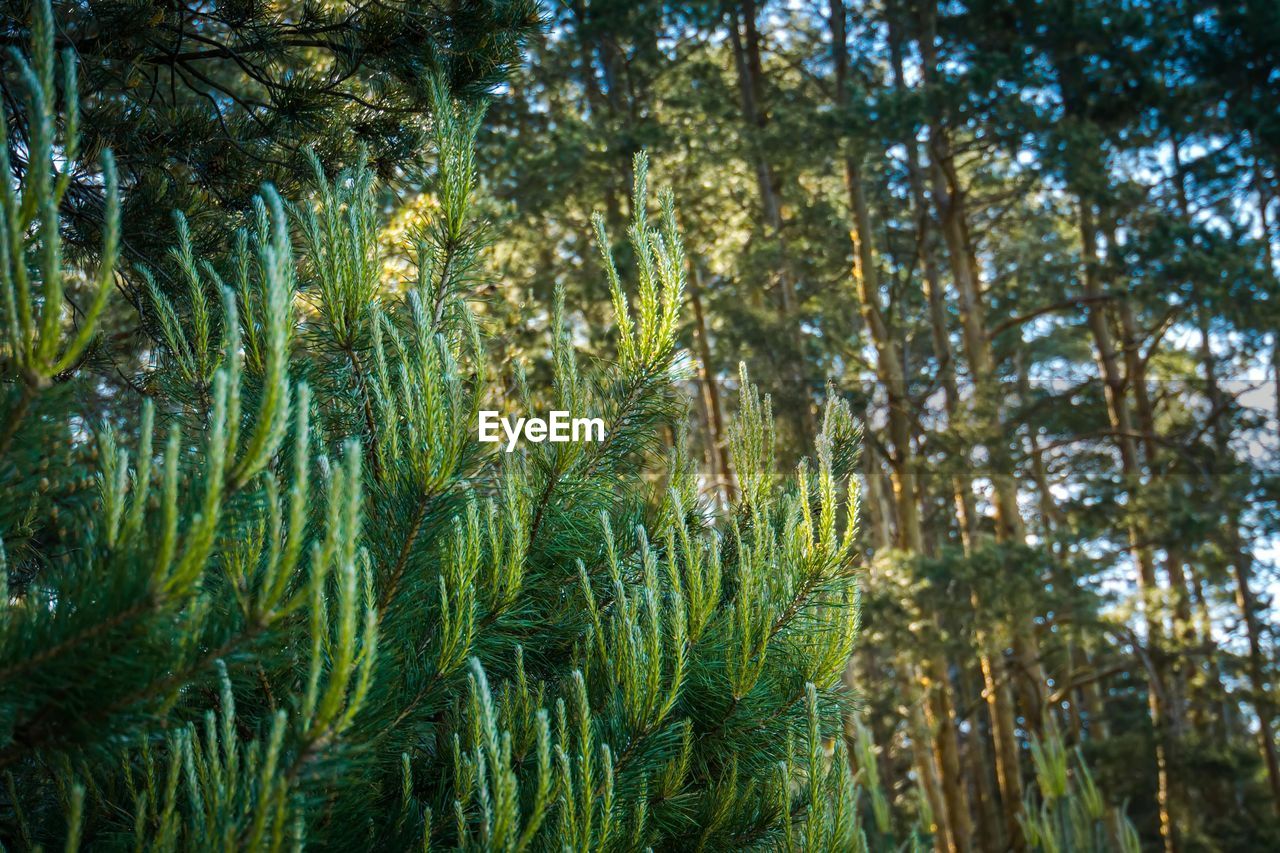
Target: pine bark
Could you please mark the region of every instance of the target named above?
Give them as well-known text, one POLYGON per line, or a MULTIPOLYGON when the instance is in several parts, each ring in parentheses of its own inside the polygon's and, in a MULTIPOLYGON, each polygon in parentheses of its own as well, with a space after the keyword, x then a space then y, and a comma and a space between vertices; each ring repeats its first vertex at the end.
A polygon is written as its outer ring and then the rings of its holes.
POLYGON ((765 83, 761 53, 761 37, 757 22, 758 10, 755 0, 743 0, 730 12, 729 31, 738 85, 742 117, 755 173, 763 220, 770 237, 776 242, 780 257, 776 283, 780 296, 782 314, 792 338, 794 357, 791 361, 791 378, 799 401, 795 413, 796 427, 803 445, 807 445, 816 432, 816 421, 804 368, 805 339, 799 320, 795 276, 790 263, 776 174, 760 138, 770 122, 765 104, 765 83))
MULTIPOLYGON (((849 152, 844 159, 845 182, 854 223, 852 232, 855 260, 853 274, 863 319, 875 346, 878 377, 887 395, 892 477, 899 524, 899 547, 915 556, 925 553, 917 473, 912 444, 911 404, 897 342, 887 322, 881 300, 878 270, 874 247, 874 231, 858 155, 849 152)), ((939 774, 949 850, 964 853, 970 849, 971 825, 960 764, 960 753, 951 686, 945 662, 933 655, 925 663, 924 689, 939 774)), ((837 103, 845 104, 847 79, 847 52, 844 5, 840 0, 832 0, 830 9, 837 78, 837 103)))
MULTIPOLYGON (((907 170, 917 248, 917 259, 924 286, 928 312, 932 348, 938 367, 938 380, 944 392, 944 406, 948 424, 955 424, 960 406, 959 388, 955 371, 955 359, 950 339, 945 302, 946 296, 937 261, 937 239, 925 191, 917 141, 913 131, 903 142, 907 155, 907 170)), ((951 480, 959 536, 965 553, 971 552, 977 529, 977 509, 971 483, 957 472, 951 480)), ((889 45, 895 86, 904 93, 907 89, 899 29, 891 17, 889 24, 889 45)), ((845 60, 837 59, 837 81, 841 80, 841 72, 847 73, 847 52, 845 60)))
MULTIPOLYGON (((875 255, 871 243, 873 231, 857 160, 851 157, 846 164, 846 179, 854 216, 855 265, 853 275, 865 324, 871 335, 877 354, 877 374, 887 396, 892 478, 898 523, 898 546, 916 557, 924 553, 924 540, 919 508, 918 479, 913 451, 909 401, 903 367, 896 342, 886 321, 881 303, 875 255)), ((945 663, 935 656, 930 656, 925 665, 928 678, 923 682, 933 731, 944 811, 941 815, 948 829, 948 849, 960 853, 969 850, 971 829, 968 808, 961 776, 958 737, 945 663)))
MULTIPOLYGON (((934 825, 923 828, 933 833, 936 853, 949 853, 953 848, 951 829, 946 818, 945 802, 941 794, 938 771, 933 751, 927 748, 913 748, 911 752, 922 790, 934 815, 934 825)), ((925 698, 921 697, 920 701, 913 702, 906 713, 912 745, 928 745, 931 741, 924 709, 925 698)), ((904 676, 899 677, 899 686, 903 697, 907 700, 921 692, 913 689, 904 676)), ((918 668, 912 665, 917 677, 915 682, 920 683, 918 668)))
MULTIPOLYGON (((1146 643, 1151 661, 1147 667, 1149 712, 1155 732, 1157 772, 1157 801, 1161 835, 1166 853, 1174 853, 1180 848, 1172 813, 1174 805, 1170 767, 1172 723, 1163 664, 1164 628, 1157 609, 1161 596, 1147 534, 1136 512, 1127 513, 1127 532, 1131 557, 1138 569, 1138 579, 1147 634, 1146 643)), ((1114 344, 1100 282, 1096 219, 1090 203, 1081 201, 1079 223, 1084 263, 1083 288, 1089 302, 1086 311, 1104 389, 1110 425, 1121 461, 1122 474, 1130 489, 1136 489, 1142 478, 1134 427, 1126 394, 1128 382, 1121 368, 1121 361, 1114 344)))
POLYGON ((703 282, 701 265, 695 259, 692 263, 692 275, 688 285, 688 293, 694 317, 694 336, 700 364, 699 374, 708 436, 708 456, 717 490, 727 504, 732 504, 736 499, 736 482, 729 454, 722 404, 718 386, 716 364, 711 348, 701 295, 703 282))

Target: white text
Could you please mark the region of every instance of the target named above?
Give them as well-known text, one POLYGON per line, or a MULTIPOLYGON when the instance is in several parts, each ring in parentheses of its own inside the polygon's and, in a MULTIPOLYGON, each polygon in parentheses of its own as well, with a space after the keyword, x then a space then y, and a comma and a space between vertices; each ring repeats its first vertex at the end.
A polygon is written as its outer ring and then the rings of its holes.
POLYGON ((521 439, 537 443, 548 441, 556 443, 602 441, 605 436, 605 426, 602 418, 572 418, 569 412, 557 410, 550 412, 548 418, 534 417, 503 418, 498 411, 483 410, 479 412, 478 431, 479 441, 487 443, 506 441, 505 451, 511 453, 521 439))

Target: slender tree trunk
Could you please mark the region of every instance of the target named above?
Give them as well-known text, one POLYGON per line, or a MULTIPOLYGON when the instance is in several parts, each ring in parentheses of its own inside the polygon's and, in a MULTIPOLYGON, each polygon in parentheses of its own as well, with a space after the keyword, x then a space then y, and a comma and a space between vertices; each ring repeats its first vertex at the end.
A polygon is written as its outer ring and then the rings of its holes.
POLYGON ((952 689, 945 662, 931 655, 927 662, 929 675, 924 685, 926 693, 926 709, 931 729, 934 733, 934 745, 941 783, 949 840, 949 849, 958 853, 967 853, 971 848, 971 828, 965 786, 960 764, 960 754, 952 695, 952 689))
MULTIPOLYGON (((913 452, 910 404, 902 361, 881 304, 878 269, 874 248, 874 232, 857 155, 845 157, 845 181, 854 222, 853 236, 855 264, 852 272, 864 321, 876 350, 878 376, 887 394, 894 491, 899 524, 899 546, 913 555, 924 554, 916 466, 913 452)), ((943 660, 931 655, 926 662, 925 698, 934 738, 944 811, 940 814, 946 827, 948 850, 965 853, 970 849, 970 817, 960 767, 959 744, 947 667, 943 660)), ((844 6, 840 0, 832 0, 831 19, 837 75, 837 99, 842 105, 846 97, 847 55, 844 6)))
POLYGON ((976 817, 974 842, 975 849, 982 851, 1003 849, 1003 830, 999 815, 999 796, 994 784, 995 780, 992 774, 995 763, 990 751, 990 728, 977 711, 986 706, 982 699, 981 665, 976 670, 972 667, 961 668, 956 702, 963 708, 973 707, 970 735, 964 739, 966 763, 972 784, 971 799, 976 817))
POLYGON ((702 284, 702 269, 699 261, 695 260, 691 264, 693 273, 688 288, 689 297, 694 315, 694 335, 700 363, 702 394, 706 415, 709 446, 709 458, 718 493, 726 503, 731 504, 736 498, 736 481, 730 460, 722 406, 715 367, 701 298, 702 284))
MULTIPOLYGON (((1164 643, 1162 622, 1157 611, 1161 597, 1149 543, 1135 511, 1128 512, 1127 528, 1131 555, 1137 568, 1147 634, 1146 642, 1153 663, 1148 668, 1148 698, 1150 714, 1155 732, 1157 771, 1157 799, 1162 840, 1167 853, 1174 853, 1179 847, 1173 820, 1170 769, 1171 723, 1162 664, 1164 643)), ((1104 390, 1111 427, 1121 459, 1122 472, 1131 492, 1136 492, 1142 476, 1134 437, 1135 433, 1125 393, 1127 383, 1114 345, 1100 283, 1096 222, 1090 203, 1082 201, 1080 205, 1080 230, 1084 262, 1083 280, 1085 295, 1090 298, 1087 316, 1095 347, 1095 355, 1104 384, 1104 390)))
POLYGON ((1258 736, 1270 785, 1274 809, 1280 815, 1280 762, 1275 743, 1276 708, 1268 686, 1268 669, 1262 636, 1263 630, 1258 618, 1259 605, 1252 588, 1252 558, 1244 544, 1239 529, 1240 519, 1228 496, 1223 493, 1219 477, 1226 473, 1223 463, 1231 457, 1228 431, 1223 428, 1221 413, 1226 403, 1217 379, 1216 358, 1212 350, 1208 323, 1201 317, 1201 359, 1212 412, 1217 413, 1211 429, 1216 447, 1214 469, 1209 475, 1214 479, 1210 487, 1218 504, 1226 509, 1224 544, 1235 584, 1236 603, 1244 624, 1247 643, 1247 668, 1250 684, 1249 692, 1258 722, 1258 736))
POLYGON ((969 240, 963 196, 943 131, 936 128, 931 135, 931 152, 934 159, 934 194, 957 295, 963 342, 974 388, 976 412, 987 430, 987 447, 991 460, 991 475, 995 500, 997 539, 1003 542, 1019 542, 1024 540, 1024 530, 1017 499, 1017 489, 1010 452, 1004 441, 991 347, 987 336, 984 305, 976 270, 976 260, 969 240))
MULTIPOLYGON (((1035 428, 1030 426, 1027 430, 1027 443, 1030 473, 1035 490, 1040 520, 1040 533, 1045 542, 1054 543, 1057 524, 1061 517, 1061 513, 1053 499, 1050 486, 1042 448, 1035 428)), ((1019 398, 1024 406, 1031 404, 1031 387, 1025 350, 1019 349, 1015 356, 1017 369, 1019 398)), ((1053 549, 1055 558, 1059 556, 1057 547, 1053 549)))
POLYGON ((1215 707, 1206 711, 1207 719, 1199 721, 1199 725, 1212 729, 1218 744, 1227 745, 1237 727, 1236 713, 1226 689, 1221 662, 1221 644, 1215 635, 1213 622, 1205 595, 1203 580, 1200 573, 1193 571, 1191 575, 1192 584, 1191 591, 1199 635, 1203 638, 1207 651, 1206 667, 1208 684, 1207 689, 1213 697, 1215 707))
MULTIPOLYGON (((1177 538, 1177 531, 1161 530, 1165 553, 1165 567, 1172 607, 1170 633, 1180 646, 1178 650, 1166 649, 1169 654, 1167 681, 1171 705, 1170 716, 1174 737, 1180 737, 1188 690, 1185 650, 1195 646, 1196 640, 1190 605, 1189 589, 1184 552, 1177 538)), ((1127 387, 1132 391, 1137 427, 1141 436, 1142 455, 1151 481, 1161 480, 1168 476, 1162 465, 1155 438, 1154 413, 1147 388, 1146 361, 1139 351, 1137 324, 1129 299, 1120 298, 1116 305, 1122 337, 1127 387)), ((1114 243, 1114 230, 1109 228, 1109 242, 1114 243)))
POLYGON ((748 137, 765 228, 777 245, 780 256, 777 281, 783 316, 793 340, 794 358, 788 372, 800 398, 794 414, 802 445, 807 444, 817 431, 809 385, 804 369, 805 338, 799 322, 795 277, 790 265, 780 199, 775 173, 759 137, 768 125, 768 114, 765 108, 765 86, 761 55, 761 38, 757 22, 758 9, 754 0, 742 0, 731 12, 729 26, 743 121, 748 137))
MULTIPOLYGON (((922 790, 935 817, 934 825, 924 828, 934 834, 935 850, 939 853, 948 853, 952 848, 952 839, 946 819, 946 811, 940 788, 933 752, 926 746, 932 741, 923 708, 925 701, 923 696, 919 702, 912 702, 911 698, 917 693, 903 676, 899 676, 899 685, 904 701, 912 703, 907 712, 908 729, 913 745, 911 752, 922 790)), ((917 671, 916 683, 920 682, 917 671)))
MULTIPOLYGON (((929 147, 931 187, 956 296, 964 352, 973 385, 974 416, 984 429, 994 495, 996 541, 1013 543, 1025 541, 1013 467, 1001 420, 993 363, 975 257, 969 237, 964 194, 954 165, 946 125, 936 120, 929 127, 929 147)), ((1025 844, 1019 817, 1022 807, 1022 784, 1013 695, 1007 678, 997 668, 998 652, 989 646, 990 639, 978 639, 986 651, 981 662, 995 750, 997 777, 1005 812, 1006 833, 1012 850, 1022 850, 1025 844)), ((1044 681, 1033 636, 1024 625, 1013 625, 1012 636, 1017 665, 1027 677, 1019 679, 1028 723, 1037 726, 1042 714, 1044 681)), ((926 87, 936 85, 939 75, 934 21, 937 9, 930 2, 921 7, 919 45, 926 87)))
MULTIPOLYGON (((846 166, 846 179, 854 216, 855 264, 853 274, 864 321, 876 350, 878 377, 887 394, 892 477, 899 528, 898 545, 911 555, 924 554, 924 540, 920 517, 916 465, 913 454, 910 406, 903 367, 896 343, 885 319, 880 297, 877 265, 871 242, 873 231, 857 160, 849 157, 846 166)), ((925 665, 928 678, 924 681, 927 709, 931 716, 944 811, 939 814, 947 828, 948 849, 962 853, 969 850, 971 832, 968 809, 960 773, 958 737, 945 662, 931 655, 925 665)))
MULTIPOLYGON (((758 192, 761 203, 763 220, 776 239, 783 239, 781 205, 772 167, 757 136, 767 127, 768 119, 761 102, 763 98, 763 85, 761 61, 759 55, 759 36, 755 21, 756 9, 753 0, 745 0, 740 7, 734 9, 730 27, 743 121, 749 132, 758 192)), ((793 295, 788 287, 782 287, 783 308, 788 310, 792 307, 793 295)))
MULTIPOLYGON (((596 49, 589 36, 590 28, 585 0, 572 0, 569 4, 575 23, 581 80, 586 97, 587 115, 598 125, 604 126, 613 107, 601 86, 597 68, 596 49)), ((606 220, 612 228, 617 228, 625 220, 621 200, 629 191, 629 183, 625 179, 618 184, 608 180, 604 191, 606 220)), ((628 159, 621 167, 624 174, 629 173, 631 167, 628 159)))
MULTIPOLYGON (((1016 472, 1004 426, 1001 396, 996 383, 994 359, 986 325, 984 301, 975 252, 969 235, 965 193, 957 172, 946 125, 939 120, 930 128, 929 143, 932 164, 934 199, 956 289, 964 347, 974 388, 975 416, 984 429, 996 512, 996 539, 1003 543, 1025 543, 1025 530, 1018 502, 1016 472)), ((1018 675, 1017 686, 1028 725, 1036 730, 1043 715, 1046 679, 1039 658, 1037 641, 1026 623, 1013 626, 1012 640, 1018 675)), ((938 78, 932 7, 928 5, 920 43, 926 84, 933 84, 938 78)))
MULTIPOLYGON (((907 169, 920 271, 922 276, 927 303, 932 347, 938 366, 939 381, 944 391, 944 402, 948 423, 954 424, 960 405, 959 390, 955 372, 955 361, 949 335, 945 303, 946 295, 942 284, 937 261, 937 238, 928 207, 917 142, 914 131, 902 142, 907 152, 907 169)), ((972 486, 959 472, 952 476, 952 487, 959 533, 965 553, 971 552, 977 528, 977 511, 972 486)), ((895 86, 904 93, 908 89, 904 70, 900 35, 891 15, 889 26, 889 43, 895 86)), ((844 88, 840 82, 847 73, 847 51, 836 62, 838 88, 844 88)), ((832 0, 833 17, 837 6, 842 6, 842 0, 832 0)), ((839 45, 845 44, 846 37, 842 31, 839 40, 832 41, 839 45)))
MULTIPOLYGON (((973 257, 964 222, 963 197, 955 183, 953 167, 951 182, 945 177, 951 155, 940 124, 934 123, 929 134, 934 199, 959 308, 961 336, 973 383, 978 418, 986 425, 988 436, 998 440, 988 445, 988 455, 992 462, 992 480, 996 512, 996 538, 1002 542, 1023 539, 1015 486, 1002 463, 1006 458, 997 447, 1003 430, 998 426, 992 382, 992 363, 973 257)), ((1023 797, 1016 719, 1009 682, 997 668, 989 639, 979 638, 980 647, 988 650, 982 656, 983 694, 987 702, 996 759, 996 778, 1005 810, 1005 834, 1013 850, 1023 850, 1025 842, 1019 819, 1023 797)), ((937 54, 933 36, 933 8, 928 5, 920 45, 925 72, 925 85, 931 85, 936 77, 937 54)), ((1028 712, 1029 719, 1036 719, 1038 708, 1028 712)), ((974 602, 975 611, 981 612, 978 601, 974 602)))
POLYGON ((868 526, 871 532, 871 542, 877 553, 881 553, 892 546, 895 538, 892 532, 894 513, 886 496, 879 451, 868 443, 862 454, 866 484, 866 500, 864 504, 868 517, 868 526))
POLYGON ((856 162, 851 159, 846 178, 854 213, 855 227, 852 234, 855 245, 855 265, 852 273, 864 322, 871 336, 877 355, 877 375, 887 395, 889 433, 895 497, 899 523, 899 546, 914 554, 923 554, 923 539, 917 494, 917 479, 911 444, 910 406, 902 364, 881 305, 875 256, 870 244, 871 223, 856 162))
MULTIPOLYGON (((1189 686, 1185 652, 1197 644, 1191 611, 1185 555, 1176 531, 1170 531, 1162 526, 1158 528, 1165 554, 1164 563, 1171 607, 1167 608, 1170 621, 1168 636, 1181 648, 1164 647, 1167 663, 1164 675, 1166 691, 1169 698, 1168 717, 1172 738, 1182 737, 1189 686)), ((1139 469, 1148 472, 1148 482, 1165 481, 1168 476, 1156 439, 1155 415, 1148 390, 1147 359, 1142 356, 1139 326, 1130 300, 1120 293, 1113 303, 1119 324, 1125 388, 1131 396, 1140 458, 1139 469)), ((1117 243, 1115 223, 1107 218, 1105 232, 1109 255, 1113 254, 1117 243)), ((1129 486, 1137 492, 1145 489, 1138 479, 1129 486)), ((1144 529, 1144 536, 1151 537, 1151 531, 1144 529)), ((1116 266, 1109 256, 1108 267, 1116 266)))
MULTIPOLYGON (((944 407, 949 425, 957 423, 960 398, 946 316, 945 295, 936 259, 936 237, 929 211, 915 137, 913 132, 903 142, 908 154, 907 166, 918 250, 918 261, 925 289, 933 350, 944 395, 944 407)), ((992 701, 983 703, 993 714, 1002 714, 1001 721, 993 721, 986 729, 976 724, 968 740, 977 760, 970 767, 978 809, 977 842, 980 849, 995 849, 1002 830, 996 817, 996 793, 991 786, 986 770, 994 765, 986 748, 988 733, 1012 733, 1011 707, 995 708, 1001 700, 1010 701, 1007 689, 993 683, 991 692, 979 688, 978 695, 986 693, 992 701)), ((978 517, 972 484, 958 471, 950 479, 960 540, 964 553, 971 554, 978 527, 978 517)), ((998 765, 1008 769, 996 782, 1004 781, 1008 787, 1004 794, 1006 801, 1010 796, 1021 803, 1021 781, 1018 773, 1016 748, 1010 736, 1003 742, 998 765)), ((899 35, 890 17, 889 42, 895 85, 904 91, 907 87, 899 35)), ((994 673, 988 642, 981 641, 979 673, 994 673)), ((837 79, 842 68, 837 60, 837 79)))

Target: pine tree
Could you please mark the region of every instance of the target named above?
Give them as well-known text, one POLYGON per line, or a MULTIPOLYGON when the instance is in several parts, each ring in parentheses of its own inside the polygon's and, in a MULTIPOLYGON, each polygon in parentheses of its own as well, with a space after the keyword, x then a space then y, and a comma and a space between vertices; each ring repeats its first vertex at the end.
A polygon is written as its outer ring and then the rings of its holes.
POLYGON ((104 329, 121 228, 112 156, 104 152, 98 174, 108 200, 101 251, 87 270, 63 263, 61 243, 69 173, 79 166, 73 57, 54 57, 50 10, 39 4, 30 62, 16 59, 31 136, 27 167, 0 188, 4 400, 0 433, 0 607, 0 838, 10 847, 209 849, 354 846, 358 849, 863 849, 842 730, 849 697, 839 685, 857 630, 855 427, 845 405, 829 403, 815 458, 784 479, 776 474, 771 406, 744 380, 732 445, 741 497, 721 518, 699 501, 693 461, 662 436, 682 433, 689 362, 676 343, 686 264, 670 192, 651 221, 645 157, 635 160, 629 271, 618 269, 604 225, 597 229, 614 308, 615 359, 580 363, 562 296, 551 311, 549 387, 489 355, 473 294, 484 278, 473 144, 482 111, 433 83, 435 169, 426 179, 439 206, 415 234, 416 263, 402 299, 389 296, 377 235, 376 179, 363 161, 331 177, 319 165, 313 193, 290 204, 267 185, 226 257, 201 257, 180 218, 173 258, 186 292, 180 302, 151 286, 148 307, 157 315, 156 367, 135 417, 125 396, 97 423, 78 409, 79 392, 96 380, 79 358, 104 329), (599 443, 531 445, 508 455, 475 440, 479 408, 566 410, 605 419, 607 437, 599 443), (75 311, 64 302, 66 280, 88 278, 91 306, 75 311), (56 74, 64 74, 62 110, 55 107, 56 74))
MULTIPOLYGON (((174 240, 170 211, 181 208, 191 216, 196 245, 219 247, 230 230, 229 217, 243 213, 263 181, 272 181, 284 192, 294 192, 296 175, 305 175, 305 152, 309 147, 330 163, 349 159, 361 144, 376 153, 375 168, 387 179, 425 143, 430 106, 430 79, 443 74, 454 91, 474 95, 498 86, 519 57, 523 41, 538 29, 540 12, 533 0, 469 0, 460 4, 394 0, 377 4, 221 1, 197 4, 54 2, 54 44, 77 55, 86 96, 79 122, 87 151, 115 150, 123 192, 122 244, 130 262, 153 261, 174 240)), ((102 209, 101 189, 88 173, 73 172, 65 209, 70 246, 93 248, 102 209)), ((29 35, 51 23, 32 15, 29 0, 4 0, 0 42, 13 51, 25 50, 29 35)), ((8 115, 18 160, 31 132, 19 111, 8 115)), ((1 79, 6 112, 22 88, 20 81, 1 79)))
POLYGON ((1123 853, 1139 853, 1141 846, 1136 830, 1128 820, 1109 809, 1079 749, 1072 751, 1065 746, 1061 734, 1051 727, 1044 737, 1033 739, 1031 745, 1038 797, 1029 796, 1020 818, 1029 843, 1036 848, 1051 853, 1070 851, 1119 851, 1123 853))

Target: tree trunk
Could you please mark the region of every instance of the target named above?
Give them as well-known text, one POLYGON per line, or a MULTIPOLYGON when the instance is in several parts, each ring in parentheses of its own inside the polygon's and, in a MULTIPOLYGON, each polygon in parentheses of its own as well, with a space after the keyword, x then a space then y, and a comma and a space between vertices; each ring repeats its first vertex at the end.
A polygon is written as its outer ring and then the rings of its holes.
MULTIPOLYGON (((1131 556, 1138 569, 1138 578, 1147 632, 1146 642, 1152 662, 1148 667, 1148 705, 1155 733, 1157 772, 1157 799, 1161 833, 1166 853, 1173 853, 1179 848, 1172 816, 1170 765, 1170 717, 1163 668, 1163 626, 1156 609, 1161 597, 1149 544, 1136 512, 1129 508, 1127 528, 1131 556)), ((1102 294, 1098 271, 1099 263, 1095 219, 1090 203, 1083 200, 1080 205, 1080 230, 1084 263, 1083 282, 1085 294, 1089 299, 1087 316, 1102 379, 1110 424, 1121 460, 1122 472, 1131 494, 1139 485, 1141 476, 1133 426, 1125 393, 1126 385, 1107 319, 1107 306, 1101 299, 1102 294)))
POLYGON ((736 499, 736 482, 730 460, 722 406, 713 356, 710 345, 706 321, 701 298, 702 282, 701 264, 695 259, 691 264, 693 274, 688 286, 689 299, 694 312, 694 335, 700 363, 700 375, 703 401, 706 414, 709 449, 708 455, 716 485, 717 492, 726 504, 732 504, 736 499))
MULTIPOLYGON (((874 247, 874 230, 866 198, 860 163, 855 154, 845 156, 845 181, 854 222, 852 233, 855 260, 852 272, 863 318, 876 350, 877 373, 887 395, 894 492, 899 524, 899 547, 915 556, 924 553, 916 468, 912 444, 911 403, 907 393, 905 373, 895 339, 887 323, 881 301, 878 270, 874 247)), ((948 850, 965 853, 970 849, 971 828, 965 788, 961 776, 958 735, 946 663, 933 655, 926 661, 926 709, 931 718, 944 809, 942 822, 946 825, 948 850)), ((841 0, 833 0, 830 7, 834 54, 837 70, 837 101, 842 105, 846 97, 847 53, 844 6, 841 0)))
POLYGON ((971 801, 976 815, 974 845, 978 851, 1003 850, 1003 829, 999 814, 999 796, 994 784, 996 780, 992 774, 995 763, 990 751, 990 725, 984 726, 978 711, 987 707, 982 699, 981 665, 978 669, 962 668, 959 674, 957 701, 960 707, 973 709, 970 735, 963 740, 972 789, 971 801))
POLYGON ((1247 641, 1247 667, 1251 700, 1258 720, 1258 736, 1270 785, 1274 809, 1280 815, 1280 762, 1275 743, 1275 727, 1276 709, 1268 687, 1267 661, 1262 638, 1263 630, 1258 618, 1259 604, 1252 590, 1252 558, 1244 544, 1239 529, 1239 514, 1223 491, 1219 478, 1224 473, 1223 462, 1230 458, 1229 434, 1222 426, 1222 413, 1226 401, 1217 380, 1216 360, 1211 347, 1208 323, 1201 317, 1201 360, 1204 371, 1211 412, 1220 414, 1214 418, 1211 430, 1216 448, 1210 486, 1216 504, 1225 508, 1224 549, 1230 562, 1237 607, 1241 614, 1247 641))
POLYGON ((866 500, 863 505, 867 513, 872 545, 877 554, 893 546, 893 511, 886 496, 878 449, 868 444, 863 450, 862 454, 866 487, 866 500))
POLYGON ((931 655, 926 664, 930 673, 924 684, 926 695, 926 711, 934 737, 934 741, 947 823, 950 849, 954 853, 966 853, 970 850, 971 828, 967 798, 960 763, 960 755, 950 681, 945 663, 937 657, 931 655))
MULTIPOLYGON (((969 237, 964 194, 955 167, 945 122, 938 120, 930 124, 928 145, 932 193, 956 294, 964 352, 974 387, 974 416, 984 429, 994 495, 996 541, 1018 543, 1026 540, 1019 508, 1014 468, 1001 419, 998 389, 994 387, 994 363, 986 328, 985 311, 977 271, 977 263, 969 237)), ((979 639, 986 651, 981 662, 995 750, 997 778, 1005 811, 1007 833, 1012 850, 1021 850, 1026 846, 1019 819, 1022 807, 1022 788, 1012 691, 995 662, 1000 653, 989 645, 990 639, 979 639)), ((1031 727, 1037 726, 1042 714, 1045 682, 1034 639, 1026 625, 1011 625, 1015 659, 1025 677, 1019 679, 1026 718, 1031 727)), ((918 42, 926 88, 937 84, 939 63, 935 34, 935 5, 923 4, 918 42)))
POLYGON ((1219 744, 1226 745, 1238 725, 1237 714, 1225 685, 1221 660, 1222 645, 1216 637, 1204 590, 1204 583, 1200 573, 1192 571, 1191 575, 1192 587, 1192 600, 1196 615, 1197 629, 1207 648, 1207 670, 1208 688, 1214 699, 1215 708, 1207 711, 1208 720, 1202 720, 1199 724, 1206 727, 1211 727, 1219 744))
MULTIPOLYGON (((955 362, 949 335, 945 303, 946 296, 941 280, 937 260, 937 240, 926 197, 914 129, 902 142, 907 152, 907 169, 920 271, 922 276, 927 303, 932 347, 938 366, 939 381, 944 391, 944 404, 948 423, 955 423, 960 404, 959 390, 955 372, 955 362)), ((977 528, 977 509, 971 483, 958 473, 951 478, 958 530, 965 554, 971 552, 977 528)), ((898 28, 890 16, 889 27, 889 45, 895 85, 901 92, 907 90, 900 39, 898 28)), ((843 89, 843 80, 847 73, 847 51, 837 58, 836 66, 838 91, 843 89)), ((843 30, 835 44, 844 45, 846 37, 843 30)), ((842 7, 841 0, 832 0, 832 15, 838 5, 842 7)))
MULTIPOLYGON (((924 698, 914 703, 911 698, 917 693, 903 675, 899 675, 899 688, 904 701, 910 703, 907 713, 908 730, 913 746, 911 752, 922 790, 935 817, 935 824, 922 828, 934 834, 935 850, 939 853, 948 853, 952 848, 951 835, 947 824, 945 804, 940 794, 937 769, 935 765, 933 752, 927 747, 931 740, 928 726, 923 713, 924 698)), ((917 670, 916 683, 920 681, 917 670)))
POLYGON ((890 460, 899 525, 898 546, 914 554, 923 554, 923 535, 920 520, 915 465, 912 457, 910 407, 902 364, 895 342, 885 321, 880 299, 878 277, 874 253, 870 244, 871 232, 870 216, 862 189, 860 173, 856 161, 849 159, 845 176, 855 223, 852 235, 855 246, 855 263, 852 273, 864 322, 871 336, 877 357, 877 375, 887 395, 889 434, 892 456, 890 460))
MULTIPOLYGON (((887 394, 892 478, 898 522, 898 546, 914 556, 924 554, 924 541, 920 517, 916 465, 913 455, 910 407, 903 368, 895 340, 885 320, 879 290, 878 270, 871 242, 873 230, 857 161, 850 157, 846 163, 846 182, 854 218, 855 265, 852 272, 864 321, 876 350, 877 375, 887 394)), ((947 829, 947 849, 961 853, 969 850, 971 830, 967 804, 960 772, 958 738, 945 663, 931 655, 926 662, 928 680, 924 682, 928 712, 931 716, 944 811, 939 814, 947 829)))
POLYGON ((974 385, 976 413, 987 431, 987 448, 991 461, 991 476, 995 500, 997 540, 1004 542, 1019 542, 1024 540, 1024 531, 1017 500, 1017 489, 1010 452, 1004 441, 990 342, 987 336, 984 305, 976 270, 976 262, 968 235, 963 195, 943 130, 936 128, 931 134, 931 153, 934 160, 933 178, 935 205, 939 212, 941 229, 948 251, 952 276, 956 289, 964 348, 974 385))
POLYGON ((768 124, 768 115, 764 105, 765 94, 756 0, 744 0, 731 10, 729 26, 740 99, 741 112, 752 156, 764 224, 769 235, 776 243, 781 258, 777 272, 777 286, 780 296, 782 314, 793 340, 794 356, 789 371, 796 390, 801 396, 795 412, 796 426, 803 446, 816 434, 816 423, 809 385, 804 372, 805 339, 799 323, 795 278, 790 266, 779 193, 775 174, 759 137, 768 124))
MULTIPOLYGON (((583 0, 571 0, 569 7, 575 20, 581 80, 586 97, 587 115, 599 126, 606 122, 606 113, 613 111, 613 105, 601 87, 597 71, 596 48, 589 39, 590 27, 587 8, 583 0)), ((623 206, 620 200, 630 192, 629 182, 625 178, 618 184, 608 181, 605 188, 605 204, 606 220, 611 228, 619 228, 624 222, 623 206)), ((624 176, 630 174, 631 164, 627 153, 620 168, 624 176)))

